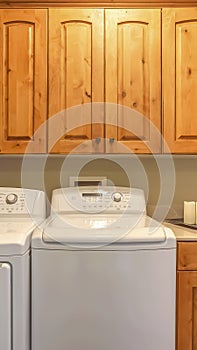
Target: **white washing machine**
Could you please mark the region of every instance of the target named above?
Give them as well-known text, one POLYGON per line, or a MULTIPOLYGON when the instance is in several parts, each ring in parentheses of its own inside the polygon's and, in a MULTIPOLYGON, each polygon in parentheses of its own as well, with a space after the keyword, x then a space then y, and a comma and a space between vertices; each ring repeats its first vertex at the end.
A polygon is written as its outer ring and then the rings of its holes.
POLYGON ((0 350, 30 350, 30 246, 32 233, 35 228, 45 217, 45 198, 44 193, 34 190, 25 190, 18 188, 8 188, 0 187, 0 350))
POLYGON ((32 240, 32 350, 159 350, 175 350, 175 297, 176 263, 176 241, 172 231, 160 225, 146 216, 144 195, 142 191, 137 189, 106 187, 97 188, 81 187, 54 190, 52 198, 52 206, 53 210, 43 229, 35 229, 32 240))

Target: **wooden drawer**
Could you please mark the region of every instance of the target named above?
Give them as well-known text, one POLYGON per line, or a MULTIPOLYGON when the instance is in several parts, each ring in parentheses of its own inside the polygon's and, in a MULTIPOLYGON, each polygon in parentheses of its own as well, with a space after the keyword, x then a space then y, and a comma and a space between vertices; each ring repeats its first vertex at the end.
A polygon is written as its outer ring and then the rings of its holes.
POLYGON ((177 269, 180 270, 197 270, 197 242, 178 242, 177 249, 177 269))

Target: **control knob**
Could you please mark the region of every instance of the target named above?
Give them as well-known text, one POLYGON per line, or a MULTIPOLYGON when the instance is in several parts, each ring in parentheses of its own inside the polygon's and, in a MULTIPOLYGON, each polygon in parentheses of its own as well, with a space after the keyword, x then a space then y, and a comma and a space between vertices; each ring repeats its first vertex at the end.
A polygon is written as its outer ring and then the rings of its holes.
POLYGON ((11 193, 7 195, 6 198, 6 203, 9 204, 13 204, 17 202, 18 196, 16 194, 12 193, 11 193))
POLYGON ((122 193, 118 192, 114 192, 116 193, 113 193, 112 197, 113 201, 118 202, 120 202, 121 201, 123 197, 122 193))

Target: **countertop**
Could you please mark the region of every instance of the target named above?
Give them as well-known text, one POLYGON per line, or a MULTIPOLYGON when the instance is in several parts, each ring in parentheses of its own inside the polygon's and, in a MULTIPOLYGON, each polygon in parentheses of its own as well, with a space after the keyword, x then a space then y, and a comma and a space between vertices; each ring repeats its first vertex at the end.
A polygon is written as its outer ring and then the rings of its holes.
POLYGON ((172 229, 176 237, 177 241, 197 241, 197 230, 192 229, 183 227, 181 226, 176 225, 166 222, 164 222, 163 225, 172 229))

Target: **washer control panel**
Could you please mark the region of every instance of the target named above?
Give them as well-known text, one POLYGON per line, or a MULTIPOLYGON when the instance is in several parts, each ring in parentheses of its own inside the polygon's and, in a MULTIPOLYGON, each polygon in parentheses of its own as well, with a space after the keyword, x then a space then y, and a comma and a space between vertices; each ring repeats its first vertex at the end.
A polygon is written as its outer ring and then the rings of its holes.
POLYGON ((28 211, 25 204, 25 194, 21 193, 19 194, 11 192, 9 193, 4 193, 0 192, 0 214, 7 214, 12 213, 16 214, 17 213, 24 214, 28 213, 28 211))
POLYGON ((105 211, 110 212, 123 212, 126 210, 130 213, 137 213, 146 211, 146 207, 144 194, 143 190, 134 188, 107 186, 98 187, 78 187, 58 189, 53 191, 52 198, 52 210, 57 213, 66 212, 74 212, 93 213, 105 211))
POLYGON ((14 214, 23 215, 29 215, 41 217, 45 218, 46 214, 45 207, 45 196, 43 192, 38 190, 17 188, 0 187, 0 215, 10 215, 14 214))

